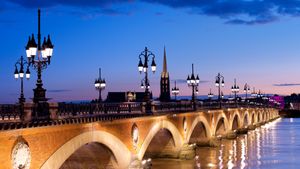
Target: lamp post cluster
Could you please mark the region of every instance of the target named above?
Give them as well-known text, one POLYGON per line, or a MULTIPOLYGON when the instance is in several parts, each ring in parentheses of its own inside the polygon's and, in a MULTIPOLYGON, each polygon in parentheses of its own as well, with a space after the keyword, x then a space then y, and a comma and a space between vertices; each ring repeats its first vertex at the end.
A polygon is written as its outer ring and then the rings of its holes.
POLYGON ((24 96, 23 87, 23 81, 24 75, 28 81, 29 77, 30 79, 30 75, 29 64, 23 57, 22 55, 21 57, 15 64, 15 70, 14 75, 15 79, 16 79, 20 78, 21 82, 21 89, 19 101, 20 104, 23 104, 26 100, 24 96), (24 67, 27 66, 26 71, 26 73, 24 73, 24 67), (18 68, 19 65, 19 70, 18 68))
POLYGON ((148 62, 150 61, 150 57, 152 57, 151 68, 151 70, 154 74, 156 70, 155 56, 151 51, 150 52, 146 46, 144 50, 144 52, 143 50, 139 56, 138 71, 139 69, 140 75, 143 71, 145 75, 141 82, 141 88, 144 89, 145 89, 144 100, 146 103, 146 112, 151 112, 150 91, 149 93, 150 86, 150 82, 148 78, 148 62))
POLYGON ((50 65, 51 59, 53 52, 53 45, 50 38, 49 34, 47 38, 45 36, 42 44, 41 41, 40 20, 40 16, 41 12, 39 8, 38 13, 38 32, 37 37, 38 43, 36 43, 34 35, 30 36, 29 37, 26 47, 26 53, 29 65, 33 67, 37 72, 37 78, 36 87, 34 90, 34 97, 33 99, 34 103, 38 103, 47 101, 46 94, 46 89, 43 88, 42 75, 42 70, 47 68, 48 65, 50 65))
POLYGON ((194 64, 192 64, 192 73, 193 74, 189 75, 188 74, 187 81, 188 86, 192 88, 192 101, 193 109, 196 110, 196 105, 195 92, 199 93, 198 92, 198 87, 200 80, 198 75, 196 76, 195 77, 194 70, 194 64))
POLYGON ((177 100, 177 96, 179 93, 179 89, 176 85, 176 80, 175 82, 175 86, 170 90, 172 90, 172 94, 175 96, 175 100, 177 100))
POLYGON ((224 78, 219 72, 218 75, 217 74, 215 84, 218 89, 218 96, 219 106, 221 109, 222 105, 222 96, 221 96, 222 94, 221 87, 224 87, 225 85, 224 78))
POLYGON ((101 68, 99 68, 99 78, 95 80, 94 85, 95 85, 95 89, 99 91, 99 95, 98 100, 99 103, 102 102, 102 90, 104 90, 106 86, 106 82, 105 79, 102 79, 101 74, 101 68))
POLYGON ((247 103, 248 93, 249 93, 251 89, 250 90, 250 85, 247 84, 247 82, 244 86, 245 100, 247 103))

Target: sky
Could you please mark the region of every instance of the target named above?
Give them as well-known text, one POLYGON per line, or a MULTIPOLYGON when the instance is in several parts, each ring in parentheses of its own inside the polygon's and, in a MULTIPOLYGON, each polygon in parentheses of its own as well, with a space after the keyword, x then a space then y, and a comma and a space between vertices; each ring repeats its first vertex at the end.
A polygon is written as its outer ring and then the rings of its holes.
MULTIPOLYGON (((265 93, 287 95, 293 93, 299 93, 300 87, 299 70, 300 56, 300 1, 296 0, 166 0, 53 0, 49 1, 37 0, 0 0, 0 7, 0 82, 0 103, 16 103, 19 96, 20 90, 20 81, 13 78, 14 65, 21 55, 26 56, 25 48, 28 38, 32 33, 37 34, 37 9, 42 8, 41 27, 42 37, 50 35, 55 48, 51 63, 43 72, 42 77, 47 93, 47 97, 53 99, 50 101, 89 100, 97 98, 98 94, 94 87, 94 81, 98 76, 98 69, 102 67, 102 75, 108 83, 103 96, 105 98, 108 91, 142 91, 139 86, 143 75, 139 74, 137 67, 139 54, 143 51, 146 46, 156 55, 157 70, 155 74, 149 73, 150 83, 154 96, 159 96, 159 88, 160 74, 162 70, 163 52, 165 45, 167 54, 168 69, 173 87, 174 80, 178 81, 181 96, 191 96, 191 90, 185 83, 186 76, 191 73, 191 63, 195 64, 195 73, 199 74, 201 81, 199 88, 200 95, 207 95, 211 87, 213 93, 217 94, 217 89, 214 85, 215 76, 220 72, 225 78, 224 94, 229 94, 235 77, 241 89, 246 82, 253 88, 260 89, 265 93)), ((25 96, 29 102, 33 95, 33 90, 37 78, 35 69, 31 68, 32 77, 24 82, 25 96)))

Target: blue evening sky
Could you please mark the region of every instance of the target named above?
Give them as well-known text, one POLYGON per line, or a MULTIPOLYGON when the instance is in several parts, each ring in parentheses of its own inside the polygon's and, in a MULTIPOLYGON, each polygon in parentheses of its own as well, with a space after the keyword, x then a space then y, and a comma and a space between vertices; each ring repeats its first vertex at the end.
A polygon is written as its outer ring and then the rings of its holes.
MULTIPOLYGON (((265 1, 238 0, 228 1, 205 0, 200 2, 193 0, 183 1, 159 0, 118 0, 112 1, 102 0, 80 0, 68 1, 58 0, 48 1, 30 0, 26 1, 16 0, 1 0, 0 5, 0 60, 0 103, 11 103, 16 102, 19 95, 20 81, 13 78, 14 64, 21 55, 26 56, 25 47, 29 35, 37 32, 37 8, 42 7, 42 37, 50 34, 54 45, 54 52, 51 65, 44 71, 42 77, 45 87, 48 91, 46 95, 54 101, 73 100, 88 100, 96 98, 97 94, 93 84, 95 79, 98 75, 98 68, 102 67, 102 74, 108 84, 103 96, 109 91, 142 91, 139 87, 142 76, 137 72, 138 56, 146 45, 156 56, 156 62, 159 68, 155 74, 150 73, 151 88, 155 96, 159 96, 159 83, 162 66, 164 45, 166 45, 168 66, 173 88, 173 80, 183 81, 191 71, 191 64, 195 63, 195 69, 202 81, 199 87, 200 95, 206 95, 209 91, 209 87, 216 94, 214 79, 219 71, 225 78, 224 94, 228 94, 235 77, 241 89, 246 82, 251 86, 268 93, 289 94, 294 92, 298 93, 300 88, 299 70, 300 54, 300 20, 299 1, 293 0, 286 2, 273 0, 265 1)), ((36 76, 35 70, 31 68, 32 76, 29 81, 25 80, 25 95, 27 99, 32 98, 35 86, 36 76)), ((182 96, 190 95, 191 91, 185 83, 180 83, 179 88, 182 96)))

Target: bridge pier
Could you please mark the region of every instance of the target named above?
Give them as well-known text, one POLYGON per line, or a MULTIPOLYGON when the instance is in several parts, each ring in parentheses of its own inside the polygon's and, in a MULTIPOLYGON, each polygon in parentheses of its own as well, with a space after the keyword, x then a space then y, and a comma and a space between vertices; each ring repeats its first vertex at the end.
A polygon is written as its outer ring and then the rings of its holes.
POLYGON ((252 124, 248 126, 248 129, 251 130, 255 130, 256 129, 256 125, 254 124, 252 124))
POLYGON ((194 158, 196 154, 196 144, 184 144, 181 149, 179 153, 179 159, 188 160, 190 160, 194 158))
POLYGON ((224 138, 227 139, 231 140, 232 139, 236 139, 237 135, 237 130, 233 130, 235 131, 231 131, 226 134, 224 138))

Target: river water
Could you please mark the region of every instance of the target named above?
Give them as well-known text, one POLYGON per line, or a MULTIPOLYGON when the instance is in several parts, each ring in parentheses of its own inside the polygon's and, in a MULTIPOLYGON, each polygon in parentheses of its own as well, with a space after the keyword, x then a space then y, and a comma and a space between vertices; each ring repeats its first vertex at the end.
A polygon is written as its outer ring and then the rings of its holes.
POLYGON ((197 155, 194 160, 180 160, 154 159, 152 162, 152 169, 195 169, 199 168, 210 169, 220 168, 227 169, 235 168, 248 169, 300 169, 300 119, 294 118, 280 118, 254 130, 245 135, 241 135, 235 140, 221 140, 221 146, 216 148, 211 148, 205 147, 197 148, 197 155))

